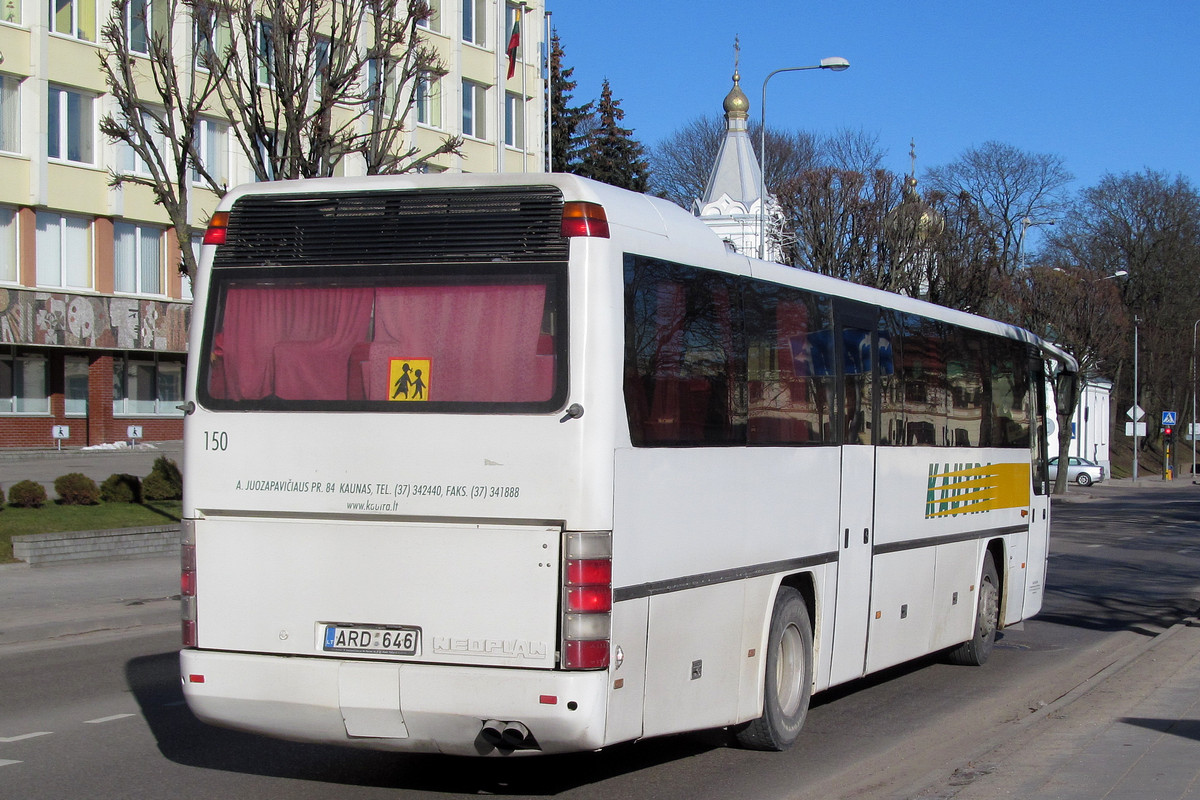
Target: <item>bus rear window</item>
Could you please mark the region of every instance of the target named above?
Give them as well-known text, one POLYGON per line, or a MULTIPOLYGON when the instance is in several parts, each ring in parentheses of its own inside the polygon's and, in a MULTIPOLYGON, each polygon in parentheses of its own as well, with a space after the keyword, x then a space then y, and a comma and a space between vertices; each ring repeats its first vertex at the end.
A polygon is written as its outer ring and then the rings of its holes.
POLYGON ((202 402, 213 408, 293 410, 460 411, 471 412, 556 410, 565 395, 562 279, 557 274, 449 275, 406 277, 371 275, 261 278, 239 269, 215 274, 201 376, 202 402))

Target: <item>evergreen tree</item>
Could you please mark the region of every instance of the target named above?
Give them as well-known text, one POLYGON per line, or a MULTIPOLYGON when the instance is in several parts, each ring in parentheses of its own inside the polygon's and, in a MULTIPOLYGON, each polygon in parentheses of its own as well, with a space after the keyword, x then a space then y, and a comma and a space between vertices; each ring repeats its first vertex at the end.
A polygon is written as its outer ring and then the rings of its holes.
POLYGON ((619 123, 624 117, 624 110, 620 108, 619 101, 613 99, 609 81, 605 78, 598 108, 598 123, 591 135, 583 154, 582 162, 573 171, 577 174, 616 186, 640 192, 646 191, 649 181, 649 169, 642 145, 632 138, 632 129, 621 127, 619 123))
POLYGON ((549 172, 573 172, 580 159, 583 135, 593 115, 591 102, 576 106, 569 105, 573 98, 572 93, 578 82, 571 80, 574 68, 563 68, 563 51, 558 34, 554 30, 551 41, 550 76, 547 90, 550 96, 551 122, 550 129, 549 172))

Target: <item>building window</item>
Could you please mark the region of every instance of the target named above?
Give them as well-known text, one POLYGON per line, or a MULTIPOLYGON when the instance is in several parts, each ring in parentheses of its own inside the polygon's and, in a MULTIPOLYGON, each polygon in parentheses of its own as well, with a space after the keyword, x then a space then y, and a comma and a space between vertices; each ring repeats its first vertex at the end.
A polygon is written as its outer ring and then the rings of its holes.
MULTIPOLYGON (((214 120, 202 118, 198 120, 195 137, 197 150, 200 156, 200 163, 216 185, 223 186, 228 185, 228 125, 214 120)), ((206 183, 194 165, 191 177, 194 183, 206 183)))
POLYGON ((61 288, 92 288, 92 249, 90 220, 48 212, 38 212, 36 216, 36 276, 38 286, 61 288))
POLYGON ((50 410, 50 400, 47 390, 47 361, 45 357, 3 354, 0 358, 0 413, 35 414, 48 414, 50 410))
POLYGON ((22 0, 0 0, 0 18, 5 22, 15 24, 20 24, 22 20, 21 13, 22 0))
POLYGON ((88 399, 88 362, 87 358, 67 356, 64 360, 64 391, 65 415, 70 416, 86 416, 88 399))
POLYGON ((462 106, 462 135, 485 140, 487 135, 486 118, 487 87, 468 80, 462 80, 463 95, 462 106))
POLYGON ((415 102, 418 122, 420 124, 438 128, 442 127, 441 93, 441 81, 428 73, 423 73, 418 79, 415 102))
POLYGON ((313 85, 314 100, 319 100, 327 83, 332 65, 332 41, 328 36, 317 35, 314 45, 315 55, 315 71, 313 85))
POLYGON ((52 32, 92 42, 97 41, 97 27, 96 0, 49 0, 52 32))
POLYGON ((20 153, 20 131, 19 94, 20 78, 0 74, 0 151, 20 153))
POLYGON ((14 208, 0 207, 0 282, 17 282, 19 277, 18 271, 17 224, 17 214, 14 208))
POLYGON ((48 125, 47 154, 49 158, 89 164, 94 163, 94 138, 93 99, 90 95, 51 85, 48 94, 48 125))
POLYGON ((126 17, 126 28, 129 50, 134 53, 149 55, 152 35, 151 0, 129 0, 125 9, 126 17))
POLYGON ((417 23, 417 27, 436 33, 442 33, 442 0, 426 0, 425 5, 429 6, 429 16, 417 23))
MULTIPOLYGON (((122 173, 135 175, 150 176, 151 172, 148 165, 129 143, 120 140, 118 144, 118 166, 122 173)), ((142 110, 141 117, 141 123, 149 136, 151 148, 160 154, 167 154, 166 139, 152 114, 142 110)))
POLYGON ((524 104, 523 99, 520 95, 512 93, 506 93, 505 100, 505 145, 524 150, 524 104))
POLYGON ((194 57, 197 67, 202 70, 207 70, 207 65, 215 61, 220 62, 231 43, 230 24, 227 14, 220 12, 212 3, 196 2, 192 12, 194 24, 194 57))
POLYGON ((273 24, 267 20, 259 20, 258 27, 258 81, 260 85, 269 87, 274 85, 274 65, 275 48, 273 36, 273 24))
POLYGON ((482 47, 487 46, 486 26, 487 7, 486 0, 462 0, 462 40, 482 47))
POLYGON ((150 360, 138 360, 114 357, 114 390, 113 415, 136 416, 180 416, 183 412, 176 407, 182 402, 183 362, 150 360))
POLYGON ((122 222, 114 224, 114 255, 115 289, 121 293, 163 295, 163 231, 159 228, 122 222))

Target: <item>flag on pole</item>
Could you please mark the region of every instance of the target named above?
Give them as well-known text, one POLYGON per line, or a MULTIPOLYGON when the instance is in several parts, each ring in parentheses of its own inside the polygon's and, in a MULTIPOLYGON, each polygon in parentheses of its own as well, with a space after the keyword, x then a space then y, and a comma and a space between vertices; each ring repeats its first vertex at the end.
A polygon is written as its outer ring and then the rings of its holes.
POLYGON ((509 62, 507 78, 512 79, 515 73, 517 55, 521 40, 520 29, 521 13, 520 9, 515 9, 515 13, 514 20, 507 46, 506 51, 508 55, 509 62))

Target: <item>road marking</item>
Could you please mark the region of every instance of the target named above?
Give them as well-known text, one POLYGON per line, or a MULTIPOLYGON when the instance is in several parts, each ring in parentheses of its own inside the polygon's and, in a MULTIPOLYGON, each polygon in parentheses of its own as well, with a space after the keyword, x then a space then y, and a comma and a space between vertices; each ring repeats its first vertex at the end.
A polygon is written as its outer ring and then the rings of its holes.
POLYGON ((123 714, 119 714, 101 718, 85 721, 84 724, 101 724, 109 722, 134 716, 134 714, 128 713, 123 714))
POLYGON ((52 735, 52 732, 35 732, 11 737, 0 737, 0 743, 11 743, 48 735, 52 735))
POLYGON ((24 763, 17 760, 10 760, 0 759, 0 767, 2 767, 19 764, 24 763))

